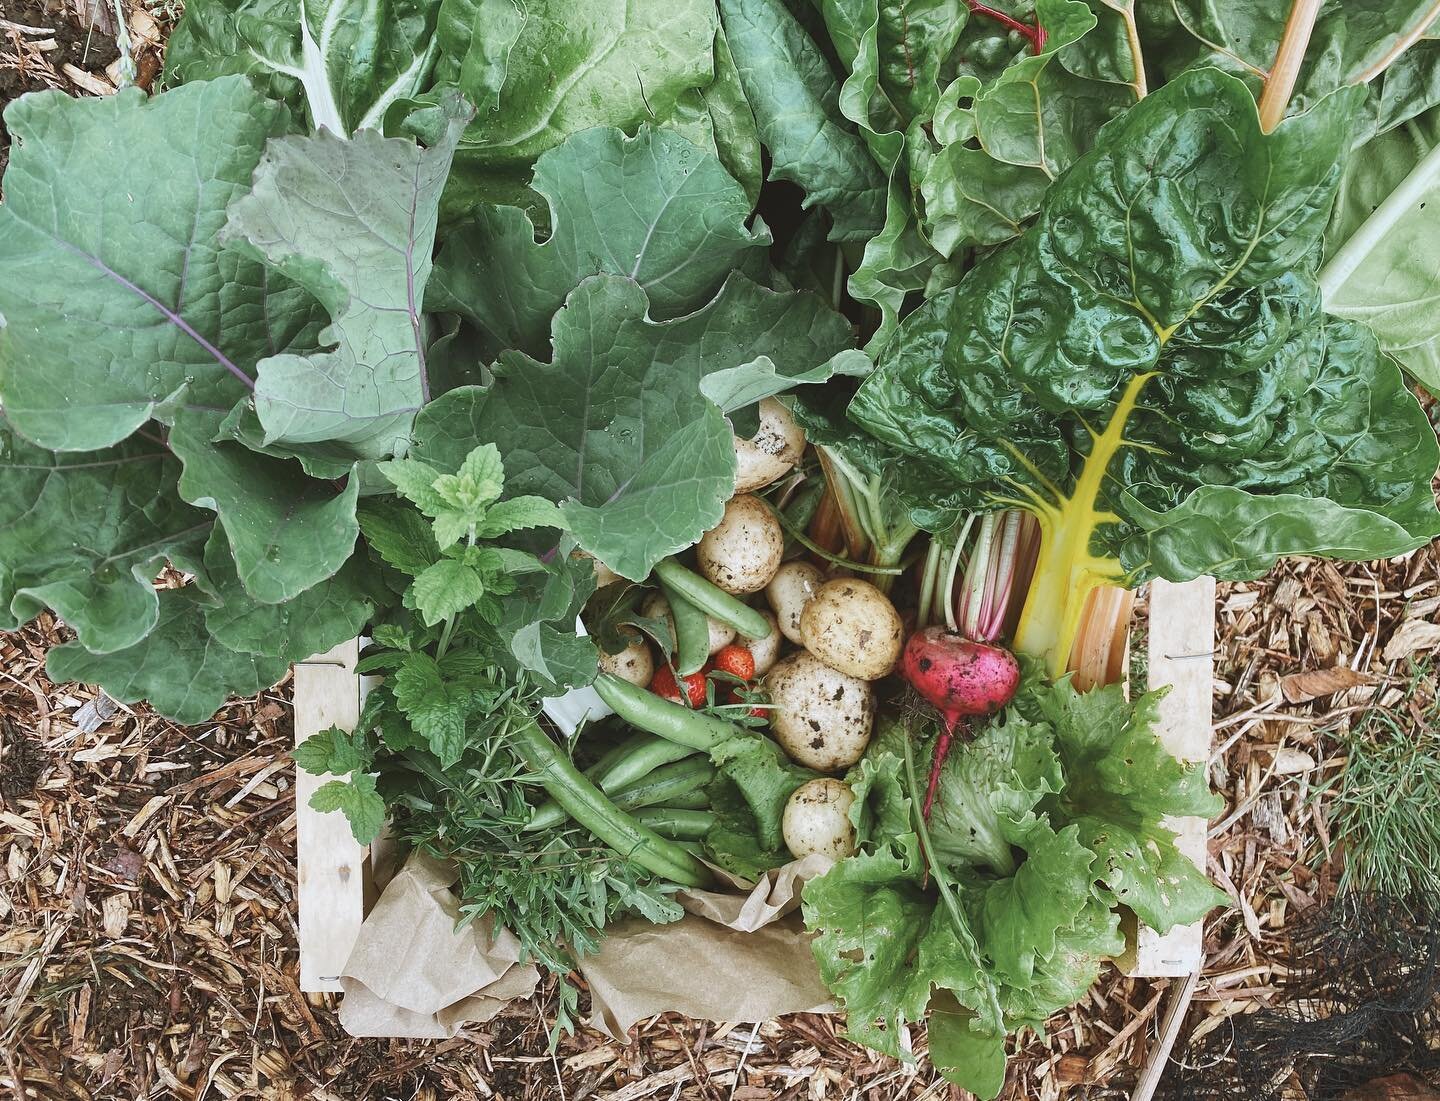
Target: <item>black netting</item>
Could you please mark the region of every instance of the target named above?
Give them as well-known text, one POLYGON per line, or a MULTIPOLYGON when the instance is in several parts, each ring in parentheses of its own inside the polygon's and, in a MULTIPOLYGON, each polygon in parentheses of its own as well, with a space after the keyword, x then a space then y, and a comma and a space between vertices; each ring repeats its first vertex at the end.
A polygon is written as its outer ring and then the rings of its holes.
POLYGON ((1269 1101, 1297 1078, 1309 1101, 1337 1101, 1348 1091, 1384 1076, 1406 1073, 1440 1086, 1440 911, 1435 906, 1411 907, 1392 899, 1350 897, 1316 910, 1291 929, 1285 963, 1289 973, 1276 982, 1282 992, 1275 1006, 1234 1018, 1175 1056, 1159 1095, 1169 1101, 1269 1101))

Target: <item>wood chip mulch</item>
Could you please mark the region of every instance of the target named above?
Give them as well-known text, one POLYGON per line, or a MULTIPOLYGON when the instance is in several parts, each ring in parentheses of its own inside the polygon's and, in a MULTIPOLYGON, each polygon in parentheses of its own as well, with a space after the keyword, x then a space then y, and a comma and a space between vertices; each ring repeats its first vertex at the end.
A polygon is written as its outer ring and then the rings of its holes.
MULTIPOLYGON (((297 985, 291 731, 286 685, 227 709, 209 723, 186 729, 78 686, 54 686, 43 675, 44 654, 63 630, 44 619, 0 641, 0 1087, 26 1098, 314 1098, 323 1101, 520 1098, 722 1101, 961 1098, 930 1071, 877 1057, 841 1039, 836 1019, 808 1014, 762 1024, 717 1025, 667 1016, 644 1023, 623 1046, 588 1030, 547 1052, 545 994, 445 1043, 355 1040, 340 1032, 331 996, 301 994, 297 985)), ((1326 739, 1367 706, 1397 702, 1412 662, 1440 646, 1440 549, 1431 547, 1399 560, 1371 564, 1285 563, 1263 581, 1221 586, 1214 782, 1229 804, 1211 830, 1211 872, 1237 903, 1207 929, 1207 963, 1181 1035, 1195 1040, 1274 998, 1287 920, 1329 897, 1341 859, 1316 790, 1340 763, 1326 739)), ((1127 1097, 1157 1037, 1175 981, 1133 980, 1109 971, 1084 1002, 1052 1020, 1046 1039, 1031 1038, 1016 1055, 1005 1097, 1010 1100, 1127 1097)))

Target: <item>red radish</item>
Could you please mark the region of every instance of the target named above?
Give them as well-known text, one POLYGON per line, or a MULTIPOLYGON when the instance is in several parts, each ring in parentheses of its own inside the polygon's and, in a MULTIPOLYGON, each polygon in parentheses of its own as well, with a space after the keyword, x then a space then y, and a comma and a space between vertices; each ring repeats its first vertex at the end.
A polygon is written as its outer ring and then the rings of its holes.
POLYGON ((1021 673, 1016 657, 1002 648, 968 639, 961 634, 936 625, 911 635, 902 656, 902 670, 907 681, 940 712, 943 725, 934 747, 922 814, 928 822, 944 760, 948 755, 956 729, 966 719, 992 715, 1008 704, 1018 689, 1021 673))

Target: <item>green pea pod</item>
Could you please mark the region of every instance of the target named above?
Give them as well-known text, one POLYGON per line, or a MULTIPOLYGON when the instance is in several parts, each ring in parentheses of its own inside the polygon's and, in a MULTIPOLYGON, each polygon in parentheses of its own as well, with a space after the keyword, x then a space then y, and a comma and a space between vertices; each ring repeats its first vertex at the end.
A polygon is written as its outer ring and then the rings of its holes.
MULTIPOLYGON (((604 755, 600 761, 585 770, 584 775, 608 795, 633 785, 660 767, 694 755, 695 749, 641 731, 604 755)), ((564 809, 553 799, 549 799, 536 808, 524 829, 532 831, 559 825, 566 817, 564 809)))
POLYGON ((628 860, 663 879, 691 887, 709 886, 713 881, 712 873, 687 850, 640 823, 617 807, 589 780, 584 776, 534 721, 519 724, 511 732, 512 743, 549 793, 574 820, 599 840, 628 860))
POLYGON ((661 587, 670 606, 676 638, 675 668, 680 675, 689 675, 699 671, 704 665, 709 656, 709 626, 706 614, 662 579, 661 587))
POLYGON ((634 815, 637 821, 663 836, 676 841, 692 841, 704 838, 715 824, 716 816, 710 811, 671 807, 645 808, 634 815))
POLYGON ((659 767, 638 782, 614 793, 612 799, 616 806, 623 810, 631 811, 646 807, 668 805, 673 799, 685 797, 704 788, 715 778, 715 767, 701 756, 659 767))
POLYGON ((656 565, 654 572, 662 583, 672 588, 709 616, 734 628, 747 638, 757 639, 765 637, 770 631, 769 622, 762 613, 748 606, 734 596, 725 592, 671 558, 663 560, 656 565))

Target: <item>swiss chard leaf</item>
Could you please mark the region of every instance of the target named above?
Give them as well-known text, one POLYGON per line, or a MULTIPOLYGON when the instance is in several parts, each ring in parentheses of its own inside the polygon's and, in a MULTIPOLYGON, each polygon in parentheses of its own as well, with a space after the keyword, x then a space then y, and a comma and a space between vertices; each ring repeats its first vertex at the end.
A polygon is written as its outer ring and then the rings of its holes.
POLYGON ((152 583, 167 559, 197 565, 214 517, 184 503, 175 492, 180 466, 159 440, 136 437, 101 451, 51 453, 28 443, 0 421, 0 592, 0 628, 12 630, 49 606, 71 626, 85 647, 98 653, 123 650, 138 643, 157 624, 160 603, 152 583))
POLYGON ((223 236, 313 293, 328 311, 332 322, 319 335, 333 349, 306 355, 280 354, 260 362, 254 400, 267 445, 344 444, 361 458, 383 457, 403 448, 414 414, 429 396, 425 365, 425 332, 420 307, 429 273, 441 191, 450 169, 452 153, 471 111, 455 98, 445 102, 446 129, 431 149, 365 130, 349 141, 326 132, 271 141, 257 170, 252 191, 232 204, 223 236))
POLYGON ((1004 502, 1032 509, 1043 525, 1041 556, 1016 645, 1061 671, 1085 597, 1096 584, 1147 577, 1251 576, 1285 553, 1387 556, 1422 545, 1440 529, 1429 485, 1440 452, 1423 414, 1369 335, 1351 323, 1324 320, 1310 275, 1338 179, 1357 91, 1338 92, 1264 135, 1244 84, 1211 68, 1180 76, 1103 129, 1099 143, 1047 195, 1036 227, 980 263, 961 283, 912 314, 850 407, 850 416, 904 455, 903 483, 926 523, 945 523, 947 509, 1004 502), (1207 535, 1224 527, 1247 544, 1243 557, 1207 535), (1337 508, 1369 522, 1331 531, 1337 508), (1229 510, 1243 502, 1250 523, 1238 529, 1229 510))
POLYGON ((46 665, 47 675, 57 682, 74 681, 99 684, 112 697, 127 704, 146 699, 157 712, 183 724, 198 724, 210 718, 229 696, 249 696, 276 683, 284 676, 290 664, 286 659, 238 652, 221 644, 205 627, 206 596, 194 586, 159 593, 159 620, 146 637, 135 646, 105 654, 93 654, 77 642, 68 642, 48 652, 46 665))
MULTIPOLYGON (((1426 0, 1374 0, 1363 4, 1334 4, 1322 6, 1311 32, 1290 107, 1291 113, 1303 113, 1336 88, 1359 84, 1366 90, 1351 137, 1359 145, 1440 102, 1440 51, 1434 5, 1426 0), (1412 44, 1396 57, 1395 48, 1407 41, 1412 44)), ((1257 92, 1274 59, 1276 46, 1283 35, 1288 8, 1282 5, 1215 4, 1202 0, 1168 0, 1164 3, 1136 4, 1139 31, 1155 76, 1170 78, 1186 67, 1217 66, 1244 78, 1257 92)))
POLYGON ((5 122, 16 139, 0 208, 0 317, 1 399, 12 427, 42 446, 59 450, 103 449, 129 436, 179 392, 185 404, 223 413, 251 393, 257 361, 276 352, 313 350, 320 312, 310 297, 219 242, 228 205, 247 191, 267 140, 290 127, 286 108, 263 98, 240 76, 184 86, 151 99, 134 87, 110 97, 73 98, 58 92, 21 97, 6 108, 5 122))
POLYGON ((599 273, 628 276, 644 288, 656 319, 684 313, 705 304, 746 251, 765 246, 769 235, 746 228, 751 202, 714 155, 700 150, 676 133, 644 126, 634 139, 615 129, 599 127, 577 133, 539 158, 531 186, 548 203, 550 235, 537 243, 534 226, 525 211, 512 207, 480 207, 473 222, 448 235, 437 262, 428 304, 433 308, 458 313, 490 333, 497 348, 515 348, 538 357, 548 346, 550 321, 567 296, 585 277, 599 273))
POLYGON ((839 109, 840 84, 814 40, 780 0, 720 0, 726 37, 743 87, 756 116, 760 138, 771 154, 770 179, 790 180, 806 191, 805 205, 819 204, 832 214, 831 239, 839 241, 865 240, 880 230, 884 221, 885 177, 868 153, 863 139, 839 109))
POLYGON ((507 352, 495 366, 496 381, 489 388, 463 387, 444 394, 424 410, 416 424, 415 457, 445 468, 480 442, 495 442, 512 466, 507 489, 558 502, 579 545, 626 578, 644 579, 659 559, 687 547, 719 520, 733 484, 734 457, 730 431, 720 411, 700 394, 699 383, 707 375, 766 357, 801 374, 846 348, 850 326, 812 295, 773 292, 734 275, 710 304, 685 317, 661 324, 649 320, 645 292, 630 279, 597 275, 581 283, 552 321, 553 359, 545 364, 518 352, 507 352))

